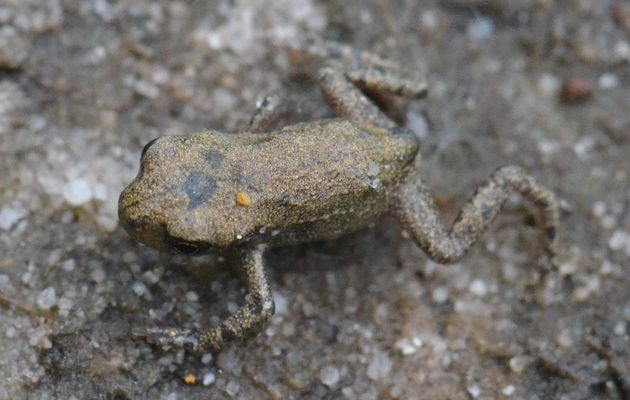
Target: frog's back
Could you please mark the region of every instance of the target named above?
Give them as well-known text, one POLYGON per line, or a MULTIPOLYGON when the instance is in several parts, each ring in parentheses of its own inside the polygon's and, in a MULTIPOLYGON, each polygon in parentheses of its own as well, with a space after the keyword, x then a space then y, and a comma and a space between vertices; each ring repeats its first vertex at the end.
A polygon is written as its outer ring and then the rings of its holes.
POLYGON ((294 125, 270 134, 252 134, 234 135, 248 144, 235 146, 226 158, 231 159, 233 167, 238 165, 241 189, 253 200, 249 210, 252 214, 250 236, 269 236, 263 239, 280 245, 313 240, 334 238, 365 225, 369 221, 387 211, 390 192, 398 183, 406 167, 415 157, 418 145, 414 137, 407 132, 357 126, 349 120, 332 119, 294 125))

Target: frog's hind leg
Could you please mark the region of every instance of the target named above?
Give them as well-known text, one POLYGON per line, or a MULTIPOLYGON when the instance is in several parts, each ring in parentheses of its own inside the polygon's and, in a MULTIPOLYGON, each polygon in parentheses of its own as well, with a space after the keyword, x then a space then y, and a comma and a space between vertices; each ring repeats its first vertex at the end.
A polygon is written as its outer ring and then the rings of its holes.
POLYGON ((427 92, 427 85, 425 80, 413 77, 408 73, 402 72, 400 68, 395 65, 366 64, 352 65, 346 73, 348 77, 353 83, 373 92, 383 92, 406 97, 417 98, 421 98, 425 96, 427 92))
POLYGON ((236 250, 236 255, 238 266, 244 273, 245 283, 249 293, 244 305, 217 326, 198 332, 193 332, 187 329, 165 328, 154 328, 137 330, 132 333, 136 336, 154 344, 182 347, 189 351, 199 354, 208 351, 217 352, 229 341, 257 333, 272 317, 275 309, 272 294, 263 267, 263 258, 264 246, 259 246, 255 248, 247 248, 236 250))
POLYGON ((353 83, 370 91, 381 92, 386 92, 407 97, 423 97, 427 92, 427 82, 416 72, 407 70, 395 62, 388 60, 368 51, 359 50, 348 45, 332 41, 321 41, 315 40, 284 45, 289 49, 304 55, 318 58, 329 63, 336 63, 353 83))
POLYGON ((340 116, 347 117, 359 124, 372 125, 390 129, 396 127, 396 124, 350 81, 342 71, 341 69, 334 67, 326 67, 321 69, 320 74, 320 84, 325 97, 336 116, 340 116))
POLYGON ((426 85, 411 80, 397 79, 395 74, 376 67, 363 67, 344 72, 339 68, 333 67, 325 67, 320 72, 320 84, 327 100, 336 116, 346 116, 361 124, 371 124, 385 128, 393 128, 397 125, 372 101, 355 85, 359 85, 368 90, 378 93, 390 93, 411 96, 422 96, 426 89, 426 85))
POLYGON ((324 62, 326 66, 320 70, 320 84, 327 100, 336 116, 348 117, 360 125, 372 125, 388 129, 397 126, 382 110, 361 91, 364 90, 369 93, 379 95, 387 93, 409 97, 423 97, 428 89, 425 80, 420 78, 417 73, 405 70, 396 63, 383 58, 368 51, 362 51, 346 45, 332 41, 322 41, 318 39, 282 42, 271 42, 273 46, 284 50, 288 50, 297 64, 310 64, 311 61, 324 62))
POLYGON ((511 191, 517 191, 540 209, 542 225, 551 245, 560 219, 560 203, 553 192, 542 186, 522 169, 516 166, 506 166, 496 170, 476 191, 459 213, 448 233, 441 223, 435 203, 426 186, 419 171, 412 172, 399 189, 397 213, 402 224, 411 234, 414 240, 427 254, 432 259, 441 263, 454 263, 461 259, 465 253, 479 238, 502 208, 511 191))
POLYGON ((380 63, 367 63, 351 62, 346 64, 338 63, 322 68, 320 72, 320 83, 325 96, 333 111, 338 116, 346 116, 360 124, 370 124, 385 128, 394 128, 396 124, 371 100, 363 93, 361 89, 377 94, 389 93, 409 97, 422 97, 426 92, 427 86, 423 80, 406 77, 395 65, 384 61, 380 63))

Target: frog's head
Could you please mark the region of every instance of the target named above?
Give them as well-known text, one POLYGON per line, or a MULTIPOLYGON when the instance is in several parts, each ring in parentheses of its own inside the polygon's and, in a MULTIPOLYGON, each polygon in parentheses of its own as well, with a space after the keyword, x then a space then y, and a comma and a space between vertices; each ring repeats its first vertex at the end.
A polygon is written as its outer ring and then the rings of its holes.
POLYGON ((251 216, 245 208, 238 205, 234 198, 239 191, 241 171, 229 162, 226 156, 231 145, 229 136, 214 132, 206 132, 190 136, 165 136, 149 142, 142 151, 140 171, 135 179, 122 193, 119 199, 119 219, 129 234, 135 239, 156 249, 188 255, 202 254, 211 248, 230 246, 241 240, 251 224, 251 216))

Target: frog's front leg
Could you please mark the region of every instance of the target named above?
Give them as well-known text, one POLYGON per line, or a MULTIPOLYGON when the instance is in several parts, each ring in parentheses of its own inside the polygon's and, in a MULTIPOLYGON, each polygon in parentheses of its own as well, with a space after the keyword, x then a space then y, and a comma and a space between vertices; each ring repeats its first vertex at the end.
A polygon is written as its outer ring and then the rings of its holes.
POLYGON ((143 329, 134 331, 134 336, 144 339, 149 343, 182 347, 189 351, 196 353, 202 353, 207 351, 218 352, 226 342, 256 333, 270 320, 275 310, 274 302, 266 275, 264 271, 263 261, 264 245, 253 247, 245 247, 235 251, 235 260, 238 264, 237 268, 242 270, 248 292, 244 305, 238 310, 223 321, 218 326, 197 332, 193 332, 187 329, 165 328, 155 328, 143 329))
POLYGON ((397 195, 397 214, 402 224, 411 234, 414 240, 427 254, 432 259, 441 263, 454 263, 461 259, 465 253, 480 237, 501 209, 512 190, 517 191, 541 210, 542 225, 551 245, 554 239, 560 216, 560 202, 554 193, 541 185, 521 168, 516 166, 507 166, 498 169, 480 186, 462 209, 448 232, 444 228, 439 218, 437 209, 419 171, 413 171, 401 186, 397 195))

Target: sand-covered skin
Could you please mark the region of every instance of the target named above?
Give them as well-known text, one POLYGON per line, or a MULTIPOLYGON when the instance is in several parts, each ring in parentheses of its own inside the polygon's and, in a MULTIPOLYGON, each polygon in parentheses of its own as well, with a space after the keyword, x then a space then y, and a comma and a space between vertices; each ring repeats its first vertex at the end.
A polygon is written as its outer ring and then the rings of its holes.
POLYGON ((630 396, 630 271, 629 161, 630 13, 625 2, 595 0, 564 3, 549 1, 478 1, 376 2, 250 1, 220 3, 134 0, 116 2, 47 0, 0 3, 0 168, 0 399, 104 398, 157 399, 257 398, 466 399, 521 398, 622 399, 630 396), (160 135, 212 130, 243 131, 255 109, 257 100, 273 90, 287 93, 299 107, 293 121, 317 119, 331 115, 316 83, 291 66, 287 53, 265 46, 262 38, 302 37, 329 38, 371 51, 414 70, 425 70, 430 90, 425 100, 403 101, 392 113, 420 137, 424 172, 444 214, 451 219, 479 183, 500 165, 519 164, 574 207, 556 233, 562 249, 557 269, 536 265, 543 242, 534 221, 535 210, 516 198, 464 261, 450 267, 434 264, 406 238, 392 219, 376 222, 375 227, 335 241, 274 250, 266 257, 277 310, 269 328, 255 339, 234 343, 216 357, 163 352, 131 339, 129 332, 135 326, 194 326, 202 309, 206 324, 217 323, 241 304, 245 291, 238 278, 221 271, 223 260, 174 258, 137 245, 118 225, 116 205, 119 193, 135 176, 143 144, 160 135))

